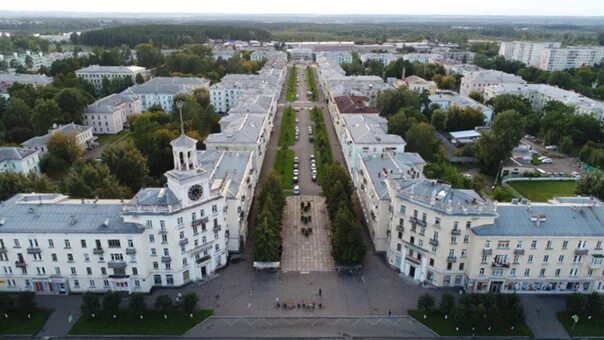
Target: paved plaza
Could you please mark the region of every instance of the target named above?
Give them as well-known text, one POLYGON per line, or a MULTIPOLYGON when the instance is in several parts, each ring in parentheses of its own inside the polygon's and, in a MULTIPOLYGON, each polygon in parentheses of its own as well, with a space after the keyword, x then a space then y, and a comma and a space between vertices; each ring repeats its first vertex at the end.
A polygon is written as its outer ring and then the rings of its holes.
POLYGON ((291 196, 287 198, 287 203, 284 215, 284 223, 282 229, 283 246, 282 263, 282 271, 286 273, 291 271, 307 273, 317 271, 322 272, 329 271, 333 271, 335 267, 333 259, 331 255, 331 235, 329 219, 325 205, 325 198, 318 196, 291 196), (301 202, 310 203, 310 208, 307 212, 303 212, 301 206, 301 202), (310 216, 311 220, 308 224, 301 221, 301 215, 310 216), (305 230, 311 230, 307 235, 302 232, 305 230))

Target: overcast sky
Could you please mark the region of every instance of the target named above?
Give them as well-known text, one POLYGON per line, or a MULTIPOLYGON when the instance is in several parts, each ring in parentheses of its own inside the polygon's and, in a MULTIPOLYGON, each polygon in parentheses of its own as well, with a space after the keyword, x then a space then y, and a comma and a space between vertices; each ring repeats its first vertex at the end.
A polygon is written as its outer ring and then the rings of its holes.
POLYGON ((412 15, 416 14, 453 15, 537 15, 604 16, 604 0, 372 0, 368 1, 342 0, 170 0, 125 0, 26 0, 18 1, 2 0, 1 10, 28 11, 65 11, 88 12, 125 12, 154 13, 170 12, 185 13, 218 13, 237 14, 242 13, 269 14, 393 14, 412 15))

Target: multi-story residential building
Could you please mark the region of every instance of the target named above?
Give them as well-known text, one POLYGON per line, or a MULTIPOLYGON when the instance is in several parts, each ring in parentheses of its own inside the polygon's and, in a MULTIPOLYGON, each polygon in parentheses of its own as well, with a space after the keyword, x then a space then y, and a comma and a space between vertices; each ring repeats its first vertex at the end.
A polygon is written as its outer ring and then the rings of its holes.
POLYGON ((448 63, 446 62, 441 64, 444 67, 448 74, 459 74, 464 77, 468 76, 472 73, 477 72, 483 70, 482 68, 476 65, 470 64, 458 64, 448 63))
POLYGON ((86 110, 82 116, 84 125, 92 127, 94 134, 116 134, 122 131, 130 116, 142 113, 141 99, 132 95, 120 94, 113 94, 98 100, 92 104, 87 106, 86 110))
POLYGON ((544 48, 538 67, 543 70, 552 71, 576 68, 583 66, 590 66, 604 62, 604 46, 571 46, 563 48, 544 48))
POLYGON ((352 52, 355 47, 355 43, 347 41, 324 41, 320 42, 287 42, 286 45, 291 47, 298 48, 306 48, 310 49, 314 52, 322 52, 345 51, 352 52))
POLYGON ((369 60, 378 61, 385 65, 386 66, 390 64, 392 62, 399 58, 400 57, 395 54, 391 53, 362 53, 364 54, 360 54, 359 58, 363 63, 369 60))
POLYGON ((91 65, 89 66, 75 71, 76 76, 90 82, 94 87, 97 93, 101 93, 103 89, 103 78, 110 80, 117 79, 121 79, 129 77, 134 84, 136 81, 136 77, 139 73, 144 79, 150 78, 150 71, 143 67, 135 66, 107 66, 91 65))
POLYGON ((0 291, 32 291, 45 294, 79 293, 87 291, 100 292, 109 290, 130 292, 148 292, 154 287, 175 287, 206 278, 227 263, 228 250, 240 251, 247 230, 246 219, 253 194, 253 169, 250 152, 196 151, 197 141, 183 134, 171 142, 175 167, 166 173, 167 188, 143 188, 130 200, 74 200, 60 194, 19 194, 0 205, 0 291))
POLYGON ((250 58, 250 60, 254 61, 258 61, 270 59, 275 58, 281 58, 279 57, 287 58, 287 56, 285 52, 272 50, 255 50, 251 53, 250 58))
POLYGON ((92 148, 95 144, 96 137, 93 136, 92 127, 72 123, 60 126, 59 126, 52 129, 46 134, 42 136, 36 136, 20 144, 27 149, 37 151, 42 155, 48 151, 46 144, 51 136, 56 133, 61 133, 67 135, 73 135, 75 138, 77 143, 84 151, 92 148))
POLYGON ((235 54, 235 50, 231 49, 216 49, 214 50, 213 51, 213 55, 215 60, 221 59, 224 60, 228 60, 232 58, 235 54))
POLYGON ((460 108, 464 108, 469 107, 480 110, 483 114, 485 119, 485 124, 489 124, 492 120, 493 112, 492 108, 486 106, 475 100, 471 98, 460 95, 452 91, 437 91, 436 93, 428 97, 431 104, 437 104, 441 109, 446 110, 451 106, 455 106, 460 108))
POLYGON ((292 60, 297 61, 308 61, 313 59, 313 50, 310 48, 293 48, 289 50, 289 52, 292 60))
POLYGON ((432 53, 440 56, 444 60, 448 60, 456 63, 465 64, 471 64, 474 62, 475 52, 467 51, 445 47, 437 47, 432 49, 432 53))
POLYGON ((35 87, 44 86, 51 84, 53 79, 44 75, 15 74, 9 73, 0 73, 0 96, 9 97, 8 93, 8 89, 16 83, 23 84, 30 84, 35 87))
POLYGON ((486 87, 501 84, 526 84, 525 80, 518 76, 495 70, 480 70, 482 71, 475 72, 463 77, 461 81, 460 90, 460 94, 463 96, 468 97, 470 93, 475 92, 483 94, 486 87))
POLYGON ((443 58, 439 55, 434 53, 407 53, 409 54, 404 54, 402 57, 403 59, 413 63, 418 62, 423 64, 430 63, 434 63, 441 60, 443 58))
POLYGON ((485 101, 503 94, 512 94, 521 96, 527 99, 530 103, 533 110, 540 112, 549 101, 559 101, 567 105, 574 107, 577 114, 592 114, 600 120, 604 120, 604 103, 600 101, 594 100, 575 92, 544 84, 530 84, 526 85, 518 84, 501 84, 503 85, 492 86, 485 88, 484 95, 485 101))
POLYGON ((39 152, 34 150, 12 147, 0 147, 0 172, 16 172, 26 174, 32 172, 40 174, 39 159, 39 152))
POLYGON ((419 93, 424 93, 422 92, 427 91, 432 94, 437 93, 435 92, 439 89, 434 81, 429 81, 417 76, 413 75, 402 79, 396 79, 392 85, 396 88, 405 87, 412 91, 419 93))
POLYGON ((548 48, 559 48, 562 44, 559 42, 539 42, 517 41, 513 41, 511 42, 501 42, 500 44, 499 55, 508 60, 515 60, 520 61, 530 66, 539 67, 540 62, 545 49, 548 48))
POLYGON ((122 94, 130 95, 141 99, 142 111, 146 110, 152 106, 156 105, 160 105, 165 112, 173 112, 173 104, 175 96, 183 94, 192 94, 194 91, 202 89, 209 89, 210 82, 208 79, 195 77, 156 77, 144 83, 135 85, 123 91, 122 94))
POLYGON ((352 63, 353 59, 352 53, 351 53, 347 51, 338 51, 336 52, 321 52, 322 55, 333 60, 337 63, 341 65, 342 64, 347 64, 352 63))

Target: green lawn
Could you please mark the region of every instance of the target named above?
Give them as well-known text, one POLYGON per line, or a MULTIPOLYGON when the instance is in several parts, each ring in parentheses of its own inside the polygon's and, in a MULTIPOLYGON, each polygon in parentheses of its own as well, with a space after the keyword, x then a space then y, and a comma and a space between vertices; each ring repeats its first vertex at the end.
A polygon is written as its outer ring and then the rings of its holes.
POLYGON ((292 102, 296 100, 297 80, 297 69, 295 65, 294 65, 291 70, 288 82, 287 93, 287 98, 286 96, 287 101, 292 102))
POLYGON ((308 86, 311 93, 312 93, 309 99, 312 101, 317 101, 318 99, 316 84, 315 80, 314 71, 310 66, 307 66, 306 70, 306 74, 308 86))
POLYGON ((276 155, 275 162, 273 168, 276 173, 280 176, 281 182, 284 189, 291 189, 293 186, 293 169, 294 151, 292 150, 281 148, 277 150, 276 155))
POLYGON ((120 133, 112 135, 98 135, 97 137, 97 141, 103 146, 107 145, 111 145, 118 141, 123 141, 129 139, 130 131, 124 130, 123 129, 120 133))
POLYGON ((295 125, 296 127, 295 119, 296 111, 290 106, 285 109, 282 115, 281 124, 279 133, 278 146, 290 146, 294 145, 295 141, 295 125))
POLYGON ((523 196, 530 200, 540 202, 544 202, 556 196, 575 196, 574 189, 576 185, 576 181, 517 181, 513 182, 507 182, 510 186, 523 196))
POLYGON ((195 313, 192 318, 179 309, 168 313, 168 319, 164 318, 162 313, 155 311, 149 311, 144 314, 142 319, 137 315, 124 311, 119 314, 116 319, 103 317, 84 319, 78 320, 73 326, 69 332, 70 335, 181 335, 199 323, 212 315, 213 310, 201 310, 195 313))
POLYGON ((10 317, 6 320, 3 314, 0 317, 0 334, 12 334, 35 335, 44 325, 52 312, 52 310, 39 310, 31 314, 31 318, 28 318, 26 313, 17 313, 19 312, 7 313, 10 317))
MULTIPOLYGON (((440 336, 471 336, 472 332, 457 331, 452 318, 445 319, 443 314, 436 311, 428 313, 426 319, 423 318, 424 313, 418 310, 409 310, 409 315, 435 332, 440 336)), ((524 324, 512 330, 506 327, 499 325, 492 325, 491 332, 487 328, 481 329, 477 329, 473 334, 477 336, 520 336, 533 337, 533 333, 528 326, 524 324)))
MULTIPOLYGON (((604 337, 604 323, 602 323, 602 317, 595 317, 590 320, 586 319, 579 319, 579 321, 576 325, 572 335, 574 337, 590 336, 593 337, 604 337)), ((573 322, 571 318, 571 313, 566 311, 557 313, 557 316, 560 322, 564 327, 569 334, 571 333, 573 322)))

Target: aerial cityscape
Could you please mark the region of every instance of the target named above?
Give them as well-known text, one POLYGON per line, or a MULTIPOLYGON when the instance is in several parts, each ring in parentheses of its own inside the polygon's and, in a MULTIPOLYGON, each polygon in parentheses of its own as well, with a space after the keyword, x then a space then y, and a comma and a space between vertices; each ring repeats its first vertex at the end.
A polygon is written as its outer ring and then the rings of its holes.
POLYGON ((393 3, 383 0, 371 4, 309 1, 296 4, 232 0, 209 4, 175 0, 172 4, 106 1, 99 3, 28 0, 0 7, 0 338, 91 339, 107 337, 231 339, 290 338, 345 339, 494 337, 560 339, 604 337, 604 8, 597 0, 461 1, 454 5, 440 0, 424 4, 393 3))

